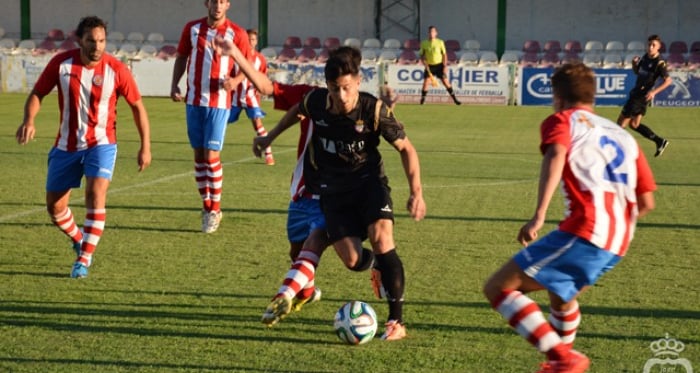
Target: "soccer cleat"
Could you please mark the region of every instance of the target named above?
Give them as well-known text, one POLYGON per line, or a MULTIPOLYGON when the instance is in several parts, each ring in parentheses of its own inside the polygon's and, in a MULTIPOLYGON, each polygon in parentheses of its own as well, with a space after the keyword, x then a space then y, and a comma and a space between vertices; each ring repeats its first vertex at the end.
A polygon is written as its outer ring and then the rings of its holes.
POLYGON ((536 373, 582 373, 586 371, 590 364, 589 358, 585 355, 575 350, 571 350, 565 359, 561 360, 551 360, 541 364, 541 369, 536 373))
POLYGON ((460 104, 461 106, 461 102, 455 98, 453 100, 455 104, 459 106, 460 104))
POLYGON ((293 298, 292 303, 292 311, 299 312, 305 304, 320 301, 322 292, 319 288, 314 288, 313 294, 309 298, 301 299, 297 297, 293 298))
POLYGON ((265 163, 270 166, 271 166, 275 165, 275 161, 273 155, 271 154, 266 154, 265 157, 265 163))
POLYGON ((371 283, 374 294, 377 299, 381 299, 385 297, 386 293, 381 281, 381 273, 377 268, 372 268, 371 273, 371 283))
POLYGON ((658 157, 663 154, 669 143, 669 141, 664 139, 663 139, 660 144, 657 145, 657 147, 656 151, 654 155, 656 157, 658 157))
POLYGON ((71 274, 71 278, 83 278, 87 277, 88 273, 88 271, 87 266, 86 266, 82 263, 78 261, 76 261, 73 266, 72 269, 71 274))
POLYGON ((282 319, 291 312, 292 308, 293 301, 289 295, 285 294, 281 294, 273 299, 263 314, 261 321, 269 327, 271 327, 282 319))
POLYGON ((211 233, 215 232, 218 228, 220 224, 222 217, 222 211, 210 211, 205 214, 206 218, 206 224, 203 224, 203 233, 211 233))
POLYGON ((383 340, 391 341, 394 340, 399 340, 405 338, 407 334, 405 326, 399 322, 395 320, 389 320, 385 325, 385 331, 381 338, 383 340))

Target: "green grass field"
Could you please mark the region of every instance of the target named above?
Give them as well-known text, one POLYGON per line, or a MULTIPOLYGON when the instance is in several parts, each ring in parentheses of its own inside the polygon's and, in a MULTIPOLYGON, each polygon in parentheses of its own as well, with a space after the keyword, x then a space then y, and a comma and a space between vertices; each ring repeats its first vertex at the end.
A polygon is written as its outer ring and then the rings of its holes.
MULTIPOLYGON (((331 250, 324 256, 315 278, 325 298, 269 329, 260 324, 261 315, 289 266, 285 228, 289 178, 294 164, 297 128, 288 131, 273 146, 277 163, 273 168, 252 156, 250 144, 254 134, 247 119, 230 127, 222 156, 224 164, 223 222, 218 232, 208 235, 199 232, 200 203, 193 178, 192 154, 185 134, 184 107, 163 98, 145 98, 151 121, 153 162, 149 169, 139 175, 135 159, 139 140, 126 105, 119 106, 119 160, 108 197, 107 224, 87 280, 69 279, 73 257, 68 239, 52 226, 44 208, 45 159, 57 129, 56 96, 47 97, 38 119, 36 141, 21 148, 13 136, 21 120, 25 95, 0 94, 0 161, 3 177, 0 181, 0 372, 533 372, 543 358, 490 309, 480 290, 487 277, 520 248, 514 240, 518 229, 531 215, 535 205, 540 156, 538 152, 539 123, 552 110, 546 107, 400 106, 396 110, 420 156, 428 216, 423 222, 413 222, 403 210, 396 215, 395 239, 407 273, 405 316, 410 337, 398 342, 375 341, 358 347, 342 345, 332 331, 333 314, 344 301, 355 299, 371 302, 382 322, 388 315, 385 303, 373 299, 368 274, 347 271, 331 250)), ((650 343, 668 334, 686 344, 680 355, 700 371, 700 272, 700 156, 700 109, 651 108, 645 122, 672 142, 662 158, 653 158, 654 144, 634 134, 649 157, 658 184, 657 209, 641 221, 627 258, 580 299, 583 317, 575 347, 592 358, 591 372, 640 372, 651 355, 650 343)), ((409 193, 398 154, 383 143, 384 155, 396 206, 403 206, 409 193)), ((82 190, 75 190, 70 203, 79 223, 84 219, 82 190)), ((560 196, 550 210, 546 231, 553 228, 564 212, 560 196)), ((282 115, 266 103, 268 130, 282 115)), ((620 108, 599 108, 601 114, 614 120, 620 108)), ((544 293, 533 296, 547 310, 544 293)))

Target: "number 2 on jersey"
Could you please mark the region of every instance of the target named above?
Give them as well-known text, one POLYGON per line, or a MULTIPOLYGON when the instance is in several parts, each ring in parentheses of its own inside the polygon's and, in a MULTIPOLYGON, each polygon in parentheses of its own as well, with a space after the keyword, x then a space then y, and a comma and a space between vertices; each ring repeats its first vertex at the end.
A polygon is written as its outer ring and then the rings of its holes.
POLYGON ((611 160, 607 165, 606 163, 604 178, 609 181, 614 182, 619 182, 627 185, 628 178, 628 174, 623 172, 615 172, 615 170, 623 164, 625 157, 624 150, 620 147, 619 143, 612 139, 606 136, 602 136, 600 140, 600 146, 603 148, 607 146, 612 146, 615 151, 615 158, 611 160))

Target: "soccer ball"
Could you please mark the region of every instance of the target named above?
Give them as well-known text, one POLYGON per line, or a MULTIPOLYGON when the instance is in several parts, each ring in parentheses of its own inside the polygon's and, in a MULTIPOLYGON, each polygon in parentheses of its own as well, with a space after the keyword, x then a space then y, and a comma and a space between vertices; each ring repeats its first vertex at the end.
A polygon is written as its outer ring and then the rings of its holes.
POLYGON ((361 301, 351 301, 340 307, 335 316, 334 323, 334 328, 337 335, 342 341, 348 344, 355 345, 363 344, 372 340, 377 330, 377 320, 376 313, 370 305, 361 301))

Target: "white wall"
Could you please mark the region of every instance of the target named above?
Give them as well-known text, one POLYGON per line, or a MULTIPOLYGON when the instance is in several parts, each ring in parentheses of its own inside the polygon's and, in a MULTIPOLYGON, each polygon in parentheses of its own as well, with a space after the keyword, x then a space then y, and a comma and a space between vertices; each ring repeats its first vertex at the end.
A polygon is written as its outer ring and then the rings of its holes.
MULTIPOLYGON (((682 40, 689 42, 700 39, 700 0, 668 0, 664 2, 632 0, 509 0, 507 4, 507 49, 519 49, 526 39, 535 39, 543 42, 552 38, 564 42, 569 39, 588 40, 644 40, 649 34, 659 33, 664 41, 682 40)), ((38 38, 52 28, 59 28, 66 31, 74 28, 81 16, 97 15, 108 21, 110 29, 124 32, 139 31, 145 34, 154 31, 162 32, 171 41, 177 40, 185 22, 206 15, 204 0, 32 0, 31 20, 33 34, 38 38)), ((311 35, 322 37, 335 36, 340 38, 355 37, 362 39, 374 37, 375 8, 373 0, 268 0, 269 45, 281 45, 288 34, 304 38, 311 35)), ((478 39, 484 49, 496 49, 497 1, 463 0, 421 0, 420 27, 421 38, 425 37, 427 25, 436 25, 443 39, 478 39)), ((258 26, 257 0, 232 0, 228 16, 245 28, 258 26)), ((16 39, 20 33, 20 0, 0 0, 0 26, 16 39)), ((402 34, 397 31, 388 31, 382 39, 402 34)))

